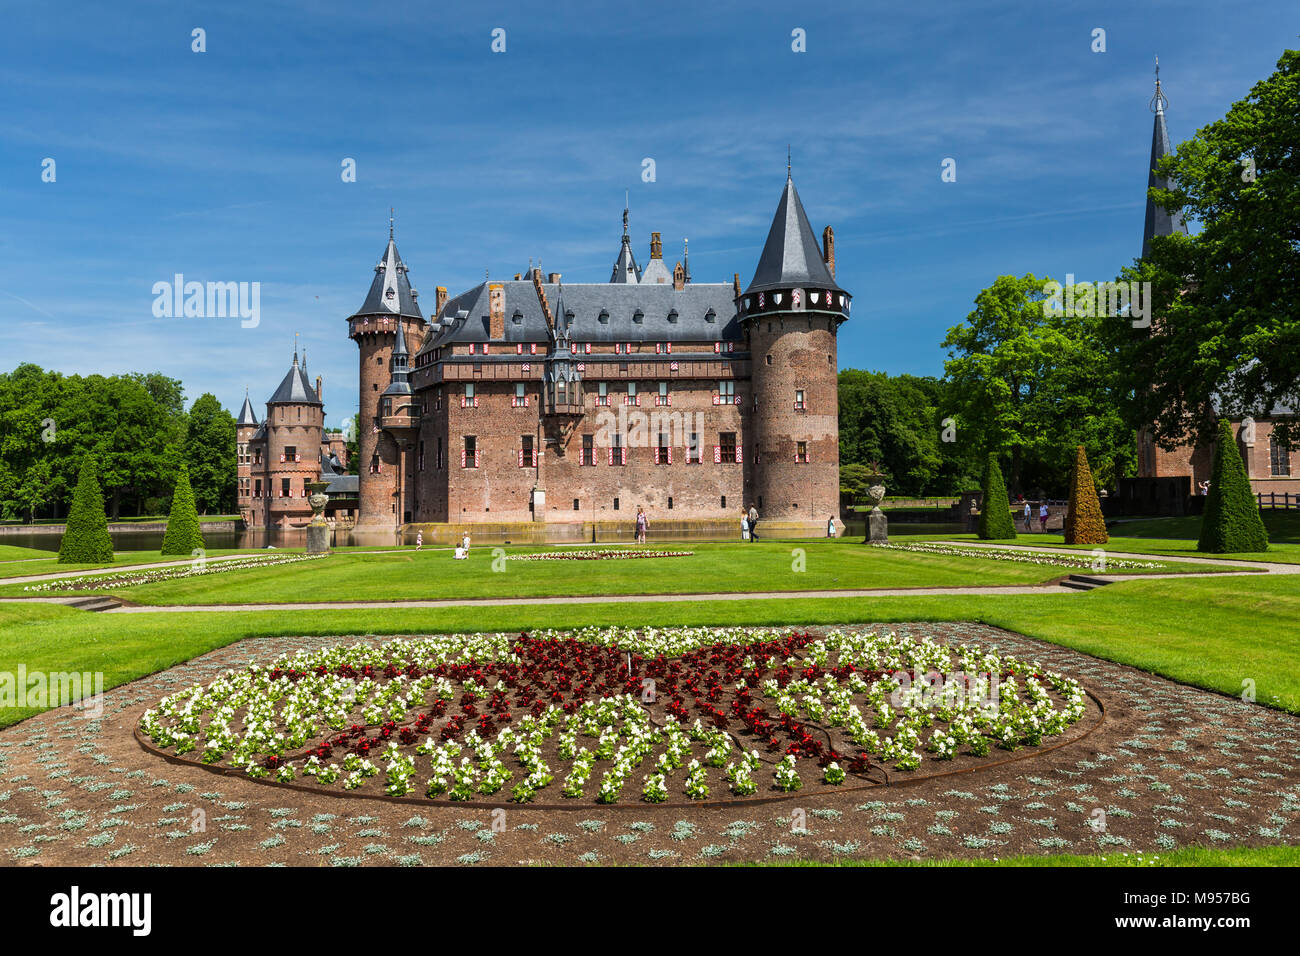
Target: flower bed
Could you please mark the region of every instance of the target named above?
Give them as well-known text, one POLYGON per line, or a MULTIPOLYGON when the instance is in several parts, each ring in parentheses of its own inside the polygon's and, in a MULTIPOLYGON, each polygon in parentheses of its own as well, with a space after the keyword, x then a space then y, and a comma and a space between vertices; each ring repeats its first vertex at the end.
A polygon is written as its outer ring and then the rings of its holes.
POLYGON ((62 592, 86 590, 107 590, 246 569, 297 563, 326 557, 326 554, 302 555, 258 556, 245 559, 205 560, 187 564, 130 572, 54 580, 26 586, 23 591, 48 592, 62 592))
POLYGON ((507 559, 511 561, 576 560, 593 560, 659 558, 692 556, 695 552, 687 551, 672 551, 637 549, 577 549, 569 550, 508 555, 507 559))
POLYGON ((1115 558, 1107 554, 1104 558, 1104 567, 1100 569, 1093 567, 1099 560, 1090 553, 1047 553, 1020 551, 1003 548, 965 548, 958 546, 937 543, 920 542, 907 544, 875 543, 871 547, 892 550, 960 557, 967 557, 1087 570, 1126 569, 1167 569, 1164 563, 1115 558))
POLYGON ((423 638, 328 648, 226 672, 206 687, 197 685, 165 698, 141 717, 139 732, 165 753, 250 775, 345 792, 456 801, 575 803, 685 802, 764 796, 884 780, 887 773, 980 764, 994 746, 1013 751, 1067 731, 1085 712, 1087 698, 1076 680, 974 645, 950 646, 925 639, 837 630, 825 633, 697 629, 589 629, 577 632, 423 638))

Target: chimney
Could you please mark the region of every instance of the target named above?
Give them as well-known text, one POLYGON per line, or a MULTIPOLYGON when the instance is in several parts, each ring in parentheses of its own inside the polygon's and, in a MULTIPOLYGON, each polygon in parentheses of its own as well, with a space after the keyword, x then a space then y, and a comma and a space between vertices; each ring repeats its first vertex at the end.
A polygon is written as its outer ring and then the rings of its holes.
POLYGON ((835 275, 835 265, 834 236, 832 227, 828 224, 824 229, 822 238, 823 250, 823 258, 833 279, 835 275))
POLYGON ((662 244, 659 232, 652 232, 651 237, 651 259, 662 259, 662 244))
POLYGON ((741 286, 739 280, 739 273, 733 273, 733 281, 734 297, 738 299, 741 294, 741 286))
POLYGON ((319 374, 316 378, 316 391, 319 400, 323 403, 323 378, 319 374))
POLYGON ((542 273, 540 268, 534 268, 531 276, 535 292, 538 298, 548 328, 554 329, 555 325, 551 310, 541 279, 542 273))
POLYGON ((677 262, 673 271, 673 288, 676 290, 683 290, 685 283, 685 272, 681 262, 677 262))
POLYGON ((516 273, 513 277, 514 282, 515 281, 521 281, 522 275, 521 273, 516 273))
POLYGON ((447 301, 447 288, 439 285, 436 289, 435 316, 440 315, 447 301))
POLYGON ((496 342, 504 340, 505 336, 504 321, 504 286, 498 283, 489 284, 489 337, 491 341, 496 342))
POLYGON ((548 284, 559 284, 561 280, 561 274, 553 272, 548 274, 548 284))

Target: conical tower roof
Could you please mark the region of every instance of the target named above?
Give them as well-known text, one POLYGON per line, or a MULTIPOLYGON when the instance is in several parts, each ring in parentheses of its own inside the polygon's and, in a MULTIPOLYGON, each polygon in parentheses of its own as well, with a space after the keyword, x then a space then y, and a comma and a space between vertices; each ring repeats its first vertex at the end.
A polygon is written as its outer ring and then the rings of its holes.
POLYGON ((242 426, 246 425, 255 426, 258 424, 254 410, 247 392, 241 409, 237 419, 237 425, 242 426))
POLYGON ((782 288, 805 287, 840 290, 830 273, 800 200, 792 178, 788 176, 753 279, 746 290, 746 294, 782 288))
POLYGON ((303 368, 299 366, 298 356, 295 351, 291 368, 266 404, 292 404, 323 405, 316 391, 309 381, 303 368))
POLYGON ((412 395, 412 389, 409 383, 409 369, 408 362, 409 352, 402 322, 397 322, 396 338, 390 361, 391 381, 383 395, 412 395))
POLYGON ((380 261, 375 267, 375 277, 364 302, 355 315, 404 316, 424 320, 416 300, 418 294, 411 288, 406 267, 396 249, 390 220, 390 236, 380 261))
POLYGON ((1151 188, 1168 189, 1168 180, 1157 172, 1157 167, 1160 159, 1172 153, 1164 112, 1169 102, 1164 96, 1158 76, 1158 62, 1154 97, 1151 102, 1151 107, 1155 114, 1149 164, 1148 187, 1142 249, 1142 258, 1149 255, 1152 237, 1167 236, 1179 232, 1186 234, 1186 225, 1180 212, 1169 213, 1148 195, 1151 188))

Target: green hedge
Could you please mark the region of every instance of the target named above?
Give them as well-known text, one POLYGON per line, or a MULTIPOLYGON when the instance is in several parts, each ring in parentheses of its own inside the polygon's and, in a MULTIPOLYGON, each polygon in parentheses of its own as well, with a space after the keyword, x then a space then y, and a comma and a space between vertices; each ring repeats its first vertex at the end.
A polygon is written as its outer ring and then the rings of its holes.
POLYGON ((1230 423, 1225 419, 1220 419, 1208 495, 1203 512, 1198 550, 1213 553, 1263 552, 1268 549, 1268 538, 1230 423))
POLYGON ((204 546, 194 495, 186 467, 182 465, 178 474, 173 493, 172 505, 161 549, 161 555, 179 555, 190 556, 197 550, 202 550, 204 546))
POLYGON ((1071 545, 1094 544, 1104 544, 1108 542, 1108 534, 1084 446, 1077 446, 1076 459, 1071 474, 1068 511, 1064 526, 1064 542, 1071 545))
POLYGON ((108 530, 104 501, 93 458, 88 455, 82 461, 78 480, 59 551, 58 563, 95 564, 108 564, 114 561, 113 545, 108 530))
POLYGON ((982 484, 982 500, 983 506, 979 515, 977 529, 978 537, 982 539, 1001 540, 1017 538, 1014 523, 1008 504, 1008 497, 996 454, 991 452, 988 456, 982 484))

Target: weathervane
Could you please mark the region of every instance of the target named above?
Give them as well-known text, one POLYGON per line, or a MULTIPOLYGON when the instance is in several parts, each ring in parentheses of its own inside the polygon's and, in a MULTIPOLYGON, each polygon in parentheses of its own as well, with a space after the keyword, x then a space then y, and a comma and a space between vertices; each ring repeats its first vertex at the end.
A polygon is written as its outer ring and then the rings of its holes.
POLYGON ((393 207, 390 207, 390 241, 394 236, 394 213, 395 211, 393 207))
POLYGON ((1149 104, 1151 111, 1158 114, 1163 112, 1168 106, 1168 98, 1164 96, 1159 78, 1159 65, 1158 56, 1155 57, 1155 92, 1153 97, 1149 104))

